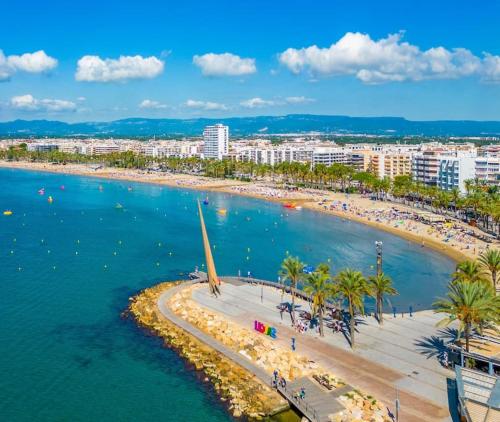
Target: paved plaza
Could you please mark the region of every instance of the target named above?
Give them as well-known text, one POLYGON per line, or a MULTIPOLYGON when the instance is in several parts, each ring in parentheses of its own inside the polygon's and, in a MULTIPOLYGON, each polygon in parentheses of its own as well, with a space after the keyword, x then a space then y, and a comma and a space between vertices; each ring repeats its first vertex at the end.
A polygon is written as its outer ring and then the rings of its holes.
MULTIPOLYGON (((405 421, 421 420, 440 421, 452 421, 448 408, 455 410, 454 372, 442 367, 437 359, 449 337, 446 330, 435 328, 441 316, 429 311, 416 312, 411 318, 408 314, 395 316, 386 315, 383 326, 379 326, 374 317, 361 318, 357 324, 356 349, 352 351, 348 342, 342 333, 336 333, 325 327, 325 338, 320 338, 316 329, 300 334, 291 328, 290 315, 286 313, 281 316, 276 306, 282 301, 281 291, 275 288, 238 282, 222 284, 222 296, 215 298, 209 294, 208 288, 202 287, 194 291, 193 298, 199 304, 222 314, 244 327, 253 328, 256 319, 277 329, 277 342, 286 347, 291 347, 292 337, 296 339, 297 353, 307 356, 351 384, 382 400, 390 409, 394 409, 394 403, 398 395, 405 421)), ((296 299, 300 310, 310 311, 310 305, 302 300, 296 299)), ((284 301, 290 300, 290 296, 285 294, 284 301)))

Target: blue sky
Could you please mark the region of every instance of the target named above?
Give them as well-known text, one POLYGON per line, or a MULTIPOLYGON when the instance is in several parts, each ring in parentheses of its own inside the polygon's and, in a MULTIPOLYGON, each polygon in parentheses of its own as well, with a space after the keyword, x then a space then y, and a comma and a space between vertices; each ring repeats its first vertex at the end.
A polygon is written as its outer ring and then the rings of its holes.
POLYGON ((456 119, 500 120, 500 2, 441 1, 304 1, 257 0, 249 1, 93 1, 29 1, 13 2, 1 11, 0 39, 0 120, 45 118, 69 121, 108 120, 126 117, 206 117, 272 115, 299 113, 336 114, 358 116, 402 116, 413 120, 456 119))

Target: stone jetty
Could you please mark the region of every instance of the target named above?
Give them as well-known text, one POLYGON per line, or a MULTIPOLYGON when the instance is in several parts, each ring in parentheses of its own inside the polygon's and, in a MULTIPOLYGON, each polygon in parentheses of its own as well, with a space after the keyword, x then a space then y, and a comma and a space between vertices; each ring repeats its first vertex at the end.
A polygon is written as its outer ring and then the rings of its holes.
POLYGON ((157 302, 161 294, 167 290, 179 284, 179 282, 166 282, 147 289, 130 299, 129 311, 139 325, 149 330, 164 340, 166 345, 173 348, 183 357, 206 375, 206 379, 211 381, 223 401, 228 401, 228 407, 233 416, 238 417, 243 416, 252 420, 260 420, 274 415, 289 408, 288 404, 275 390, 259 381, 255 376, 177 326, 162 315, 157 306, 157 302))

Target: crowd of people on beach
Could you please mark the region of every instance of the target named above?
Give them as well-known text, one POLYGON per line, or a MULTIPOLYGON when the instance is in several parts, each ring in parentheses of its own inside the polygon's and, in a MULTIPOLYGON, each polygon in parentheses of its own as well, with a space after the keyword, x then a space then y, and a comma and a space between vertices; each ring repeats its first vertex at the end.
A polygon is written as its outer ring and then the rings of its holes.
POLYGON ((346 201, 336 200, 329 203, 324 200, 318 203, 324 210, 331 211, 346 215, 346 217, 354 216, 371 222, 378 223, 397 229, 409 232, 422 237, 422 246, 425 246, 425 239, 428 238, 440 241, 448 244, 453 247, 462 251, 469 251, 474 254, 480 253, 487 248, 487 245, 481 245, 478 241, 480 237, 473 229, 447 218, 437 218, 433 221, 425 216, 426 213, 422 213, 401 209, 395 206, 376 208, 369 208, 364 206, 360 206, 346 198, 346 201))

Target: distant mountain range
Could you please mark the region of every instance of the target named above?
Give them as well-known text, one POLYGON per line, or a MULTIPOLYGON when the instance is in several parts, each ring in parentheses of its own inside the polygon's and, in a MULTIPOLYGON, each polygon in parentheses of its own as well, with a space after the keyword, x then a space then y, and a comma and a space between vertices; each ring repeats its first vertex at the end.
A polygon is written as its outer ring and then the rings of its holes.
POLYGON ((142 136, 146 137, 172 135, 201 135, 205 125, 221 123, 230 126, 230 134, 237 135, 304 133, 309 132, 380 135, 399 136, 500 136, 500 121, 470 121, 466 120, 412 121, 397 117, 360 117, 294 114, 293 115, 275 116, 239 117, 218 119, 206 118, 184 119, 162 119, 130 118, 106 122, 90 122, 72 123, 44 120, 18 120, 0 123, 0 136, 108 136, 112 137, 125 136, 137 137, 142 136))

